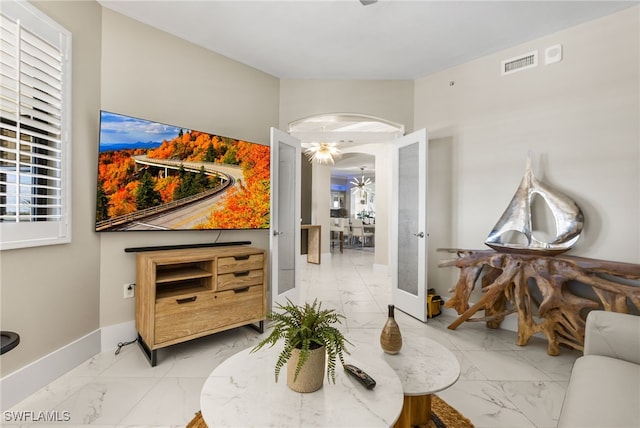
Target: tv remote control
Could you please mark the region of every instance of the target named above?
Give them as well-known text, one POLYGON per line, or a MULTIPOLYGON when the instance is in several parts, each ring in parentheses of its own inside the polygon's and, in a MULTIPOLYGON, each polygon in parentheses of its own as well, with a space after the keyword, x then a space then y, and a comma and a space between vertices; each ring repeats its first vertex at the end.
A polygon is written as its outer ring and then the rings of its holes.
POLYGON ((376 385, 376 381, 370 376, 365 372, 353 365, 349 364, 345 364, 344 368, 347 373, 352 376, 368 389, 373 389, 376 385))

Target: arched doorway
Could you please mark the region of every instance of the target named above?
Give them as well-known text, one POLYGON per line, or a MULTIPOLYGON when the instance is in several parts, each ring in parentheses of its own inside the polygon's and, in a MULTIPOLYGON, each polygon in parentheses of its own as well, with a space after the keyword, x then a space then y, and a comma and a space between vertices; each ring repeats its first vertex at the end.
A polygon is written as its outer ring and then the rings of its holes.
POLYGON ((302 164, 302 222, 320 224, 323 228, 323 252, 329 252, 329 234, 332 212, 332 203, 331 188, 341 186, 344 193, 344 208, 352 195, 353 180, 361 180, 363 175, 374 183, 374 192, 367 192, 367 202, 351 209, 351 203, 346 213, 350 218, 365 217, 368 224, 375 222, 375 267, 386 270, 389 263, 389 221, 390 179, 391 169, 388 143, 404 135, 404 126, 385 119, 363 114, 345 113, 330 113, 303 118, 289 123, 288 132, 302 142, 303 149, 322 144, 330 144, 341 153, 328 163, 310 162, 306 156, 302 164), (368 202, 370 196, 374 196, 372 203, 368 202))

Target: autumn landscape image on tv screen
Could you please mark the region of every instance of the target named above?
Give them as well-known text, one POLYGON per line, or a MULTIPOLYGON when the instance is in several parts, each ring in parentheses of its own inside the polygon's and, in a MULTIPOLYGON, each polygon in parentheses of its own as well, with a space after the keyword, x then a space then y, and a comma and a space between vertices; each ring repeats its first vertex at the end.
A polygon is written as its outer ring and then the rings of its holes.
POLYGON ((223 229, 268 229, 270 219, 270 162, 268 146, 102 111, 101 115, 96 212, 96 231, 223 229))

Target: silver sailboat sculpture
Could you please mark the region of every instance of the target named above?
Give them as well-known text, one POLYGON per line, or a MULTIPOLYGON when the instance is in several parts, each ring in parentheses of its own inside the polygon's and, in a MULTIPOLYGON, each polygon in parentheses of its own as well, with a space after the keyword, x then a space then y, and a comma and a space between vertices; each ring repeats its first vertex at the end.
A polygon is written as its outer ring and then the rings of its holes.
POLYGON ((497 251, 544 255, 554 255, 569 251, 579 238, 584 224, 584 216, 582 211, 575 201, 540 182, 534 176, 531 165, 531 153, 527 158, 525 173, 515 194, 508 206, 484 243, 497 251), (556 229, 556 236, 549 242, 543 242, 535 238, 532 233, 532 213, 531 208, 533 197, 537 194, 543 198, 554 217, 556 229), (510 236, 512 232, 520 232, 527 240, 526 244, 505 242, 505 237, 510 236))

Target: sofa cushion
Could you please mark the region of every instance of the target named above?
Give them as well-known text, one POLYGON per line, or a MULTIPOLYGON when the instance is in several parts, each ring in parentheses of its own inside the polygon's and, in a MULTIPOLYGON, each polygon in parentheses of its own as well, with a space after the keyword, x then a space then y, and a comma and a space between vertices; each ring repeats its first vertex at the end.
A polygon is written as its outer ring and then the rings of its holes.
POLYGON ((584 355, 599 355, 612 357, 640 364, 640 316, 627 314, 596 310, 591 312, 587 315, 584 349, 584 355))
POLYGON ((573 368, 563 404, 558 427, 593 428, 621 428, 640 427, 640 365, 610 357, 595 355, 587 355, 576 360, 573 368))

